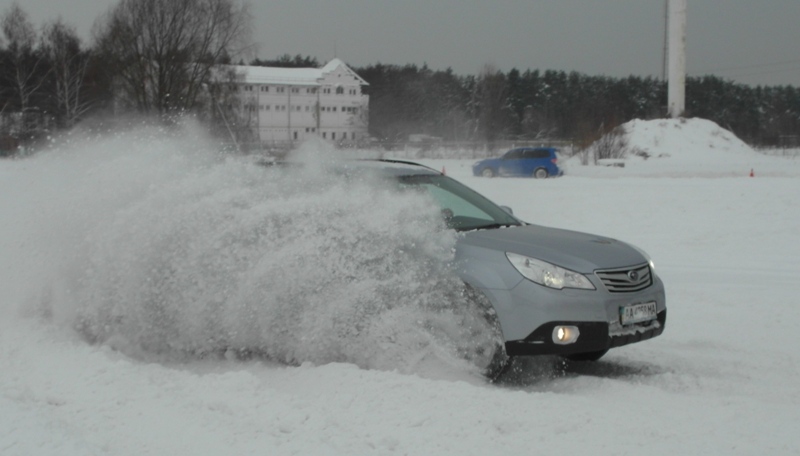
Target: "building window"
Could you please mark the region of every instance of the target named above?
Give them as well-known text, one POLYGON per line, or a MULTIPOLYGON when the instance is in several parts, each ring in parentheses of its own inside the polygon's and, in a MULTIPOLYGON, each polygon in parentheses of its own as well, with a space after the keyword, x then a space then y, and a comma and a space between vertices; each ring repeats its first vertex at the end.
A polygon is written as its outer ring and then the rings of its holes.
POLYGON ((292 88, 291 91, 293 93, 299 93, 299 88, 292 88))
POLYGON ((276 90, 276 92, 280 93, 284 93, 285 92, 285 88, 283 87, 277 87, 276 90))
POLYGON ((334 132, 332 132, 331 137, 331 139, 335 140, 336 138, 336 133, 334 132))
POLYGON ((351 134, 351 139, 354 140, 356 139, 356 134, 357 133, 353 132, 351 134))
POLYGON ((322 135, 323 139, 327 139, 326 132, 323 132, 322 135))
POLYGON ((269 92, 269 86, 262 86, 261 85, 260 90, 263 92, 269 92))
POLYGON ((339 95, 344 94, 344 88, 340 86, 336 88, 336 94, 339 95))
POLYGON ((299 132, 295 131, 293 133, 293 137, 296 141, 298 138, 298 133, 299 132))
POLYGON ((316 88, 308 88, 307 91, 308 94, 315 94, 317 90, 316 88))

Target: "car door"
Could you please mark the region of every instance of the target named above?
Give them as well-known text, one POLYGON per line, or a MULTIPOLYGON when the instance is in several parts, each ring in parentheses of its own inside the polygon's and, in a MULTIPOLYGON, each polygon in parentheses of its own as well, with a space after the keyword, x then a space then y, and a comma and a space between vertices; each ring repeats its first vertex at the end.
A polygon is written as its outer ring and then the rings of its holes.
POLYGON ((526 174, 531 175, 539 168, 543 168, 547 170, 549 174, 553 173, 550 160, 551 156, 549 149, 533 149, 528 152, 528 158, 526 161, 526 174))
POLYGON ((502 156, 498 170, 499 175, 504 176, 518 176, 523 174, 524 158, 524 153, 525 149, 512 149, 502 156))
POLYGON ((520 168, 520 174, 526 176, 531 176, 537 168, 541 166, 541 151, 537 149, 526 149, 523 153, 520 168))

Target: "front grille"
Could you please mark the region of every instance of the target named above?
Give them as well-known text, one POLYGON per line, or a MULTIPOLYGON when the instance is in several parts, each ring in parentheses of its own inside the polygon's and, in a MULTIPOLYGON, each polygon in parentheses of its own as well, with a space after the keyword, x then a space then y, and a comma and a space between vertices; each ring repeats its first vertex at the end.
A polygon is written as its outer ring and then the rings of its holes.
POLYGON ((649 287, 652 283, 652 275, 648 264, 638 266, 608 270, 596 271, 595 273, 605 286, 609 292, 616 293, 635 292, 649 287))

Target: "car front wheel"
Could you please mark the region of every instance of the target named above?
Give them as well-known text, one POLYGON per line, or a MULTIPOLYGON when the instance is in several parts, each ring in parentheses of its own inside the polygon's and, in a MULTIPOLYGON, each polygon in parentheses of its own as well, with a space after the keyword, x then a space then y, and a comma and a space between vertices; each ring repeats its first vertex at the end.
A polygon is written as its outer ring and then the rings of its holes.
POLYGON ((474 365, 479 368, 481 373, 488 381, 493 382, 499 378, 510 366, 510 361, 505 348, 505 341, 497 314, 488 297, 478 290, 467 284, 465 290, 465 297, 472 307, 477 322, 481 320, 482 324, 476 324, 475 327, 484 327, 482 331, 477 332, 473 341, 478 341, 477 345, 472 348, 467 355, 474 365))
MULTIPOLYGON (((497 339, 485 347, 483 356, 484 362, 482 372, 485 378, 491 382, 496 381, 507 369, 510 365, 510 360, 506 352, 504 343, 501 339, 497 339)), ((489 324, 495 326, 499 333, 499 323, 493 309, 487 312, 486 319, 489 324)))

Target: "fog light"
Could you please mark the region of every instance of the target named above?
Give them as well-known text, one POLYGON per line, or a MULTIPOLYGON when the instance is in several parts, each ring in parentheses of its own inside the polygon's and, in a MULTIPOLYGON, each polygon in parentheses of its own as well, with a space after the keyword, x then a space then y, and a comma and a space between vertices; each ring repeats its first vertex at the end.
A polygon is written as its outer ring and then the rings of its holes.
POLYGON ((576 342, 580 334, 579 329, 575 326, 556 326, 553 331, 552 336, 553 341, 555 344, 564 345, 571 344, 576 342))

